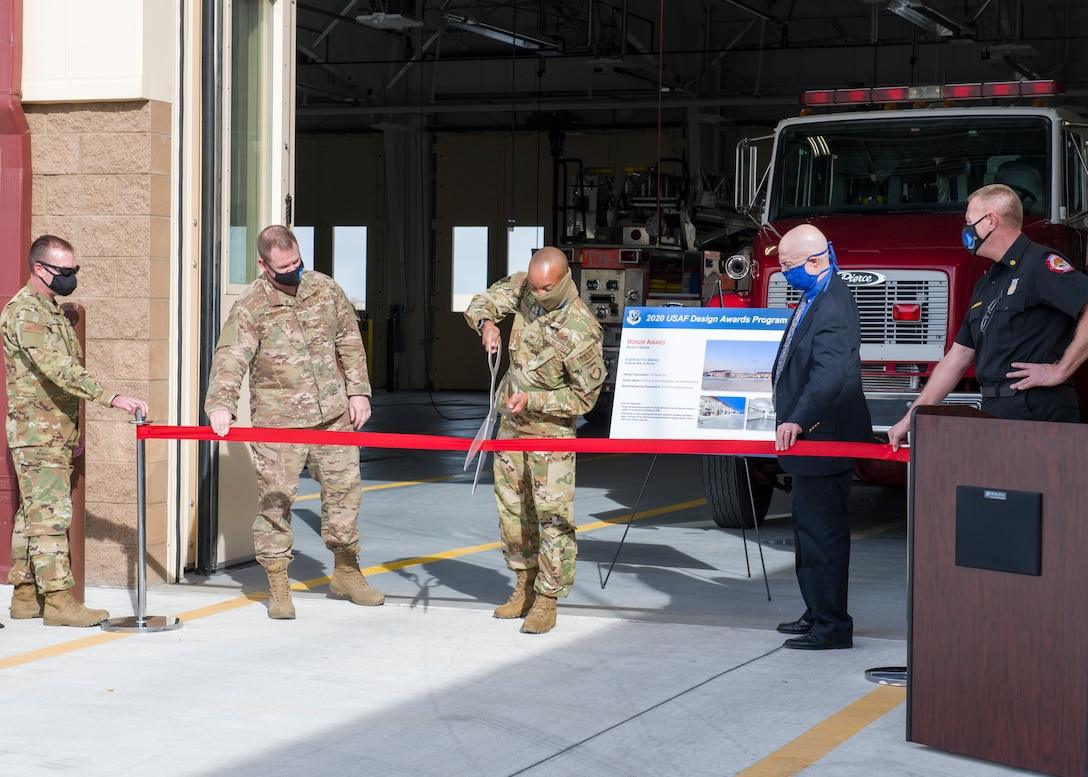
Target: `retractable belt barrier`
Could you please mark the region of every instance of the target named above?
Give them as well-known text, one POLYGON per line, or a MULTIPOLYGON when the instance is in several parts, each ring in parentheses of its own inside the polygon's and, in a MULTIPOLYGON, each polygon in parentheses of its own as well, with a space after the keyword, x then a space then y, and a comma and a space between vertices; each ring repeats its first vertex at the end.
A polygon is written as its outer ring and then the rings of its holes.
MULTIPOLYGON (((414 434, 358 432, 252 427, 231 427, 227 435, 220 438, 209 426, 160 426, 144 424, 136 427, 137 439, 163 439, 337 445, 376 448, 459 451, 467 451, 473 442, 470 438, 414 434)), ((548 438, 487 439, 482 442, 481 451, 524 451, 629 454, 711 454, 757 456, 777 456, 774 441, 750 441, 642 438, 628 439, 596 438, 548 438)), ((802 441, 788 449, 791 456, 846 457, 876 460, 908 462, 909 448, 893 451, 889 444, 802 441)))

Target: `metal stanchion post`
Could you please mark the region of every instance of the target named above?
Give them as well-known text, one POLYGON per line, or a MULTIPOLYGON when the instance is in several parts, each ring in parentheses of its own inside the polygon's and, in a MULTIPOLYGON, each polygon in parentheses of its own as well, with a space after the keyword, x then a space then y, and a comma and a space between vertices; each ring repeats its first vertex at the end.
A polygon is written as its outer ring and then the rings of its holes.
MULTIPOLYGON (((183 622, 174 616, 146 616, 146 500, 145 477, 145 442, 137 436, 137 542, 138 548, 137 571, 137 612, 136 616, 109 619, 100 627, 106 632, 150 632, 171 631, 182 627, 183 622)), ((147 423, 141 412, 137 410, 135 424, 140 425, 147 423)))
MULTIPOLYGON (((866 679, 877 684, 904 687, 908 686, 909 675, 907 666, 874 667, 865 671, 864 675, 866 679)), ((907 465, 908 490, 907 495, 908 503, 907 508, 908 522, 913 514, 913 496, 912 463, 909 459, 907 465)), ((908 530, 908 572, 910 565, 909 555, 910 551, 910 534, 908 530)), ((913 438, 913 417, 912 415, 911 434, 907 441, 913 438)))

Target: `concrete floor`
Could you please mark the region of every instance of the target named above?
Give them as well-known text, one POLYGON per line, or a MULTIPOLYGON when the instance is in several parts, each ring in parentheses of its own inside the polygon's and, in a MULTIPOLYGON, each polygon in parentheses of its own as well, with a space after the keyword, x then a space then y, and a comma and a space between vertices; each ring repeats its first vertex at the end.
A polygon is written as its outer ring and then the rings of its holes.
MULTIPOLYGON (((906 664, 906 531, 904 490, 857 485, 852 496, 851 611, 855 620, 855 649, 823 652, 786 651, 774 625, 798 616, 803 608, 794 579, 787 496, 777 493, 759 536, 714 528, 703 500, 698 456, 581 456, 576 507, 580 526, 578 580, 549 635, 520 635, 520 621, 495 620, 489 612, 506 597, 512 581, 499 552, 490 474, 473 496, 462 453, 363 450, 362 563, 372 584, 388 595, 384 607, 362 608, 324 596, 333 560, 317 534, 319 503, 307 477, 295 507, 296 561, 291 569, 298 620, 274 622, 266 617, 264 573, 252 565, 149 590, 146 614, 179 616, 185 624, 177 631, 132 634, 54 628, 6 617, 11 586, 0 587, 0 702, 8 712, 0 741, 0 773, 11 775, 295 776, 300 775, 792 775, 850 777, 885 775, 984 777, 1030 773, 905 742, 905 689, 873 684, 865 671, 906 664), (621 549, 620 542, 644 481, 647 487, 621 549)), ((483 394, 379 393, 368 430, 473 436, 486 410, 483 394)), ((134 591, 90 588, 87 602, 121 617, 135 613, 134 591)))

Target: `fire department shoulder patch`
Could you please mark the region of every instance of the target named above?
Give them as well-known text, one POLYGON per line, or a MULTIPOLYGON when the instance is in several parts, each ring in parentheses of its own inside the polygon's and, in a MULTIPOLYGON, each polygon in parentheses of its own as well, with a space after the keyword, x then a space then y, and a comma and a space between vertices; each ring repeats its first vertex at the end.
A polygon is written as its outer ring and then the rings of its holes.
POLYGON ((1052 253, 1046 257, 1046 266, 1051 272, 1060 273, 1072 272, 1074 268, 1062 257, 1056 254, 1052 253))

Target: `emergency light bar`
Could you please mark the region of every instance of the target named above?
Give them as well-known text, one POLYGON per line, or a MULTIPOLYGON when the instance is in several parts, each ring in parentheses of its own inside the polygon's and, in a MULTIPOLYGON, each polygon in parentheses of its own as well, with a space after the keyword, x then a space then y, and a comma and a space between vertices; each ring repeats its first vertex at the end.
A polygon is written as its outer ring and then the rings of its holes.
POLYGON ((807 106, 863 104, 897 102, 933 101, 980 98, 1006 98, 1052 96, 1064 92, 1056 80, 1032 80, 1027 81, 991 82, 944 85, 835 89, 805 91, 801 96, 801 104, 807 106))

